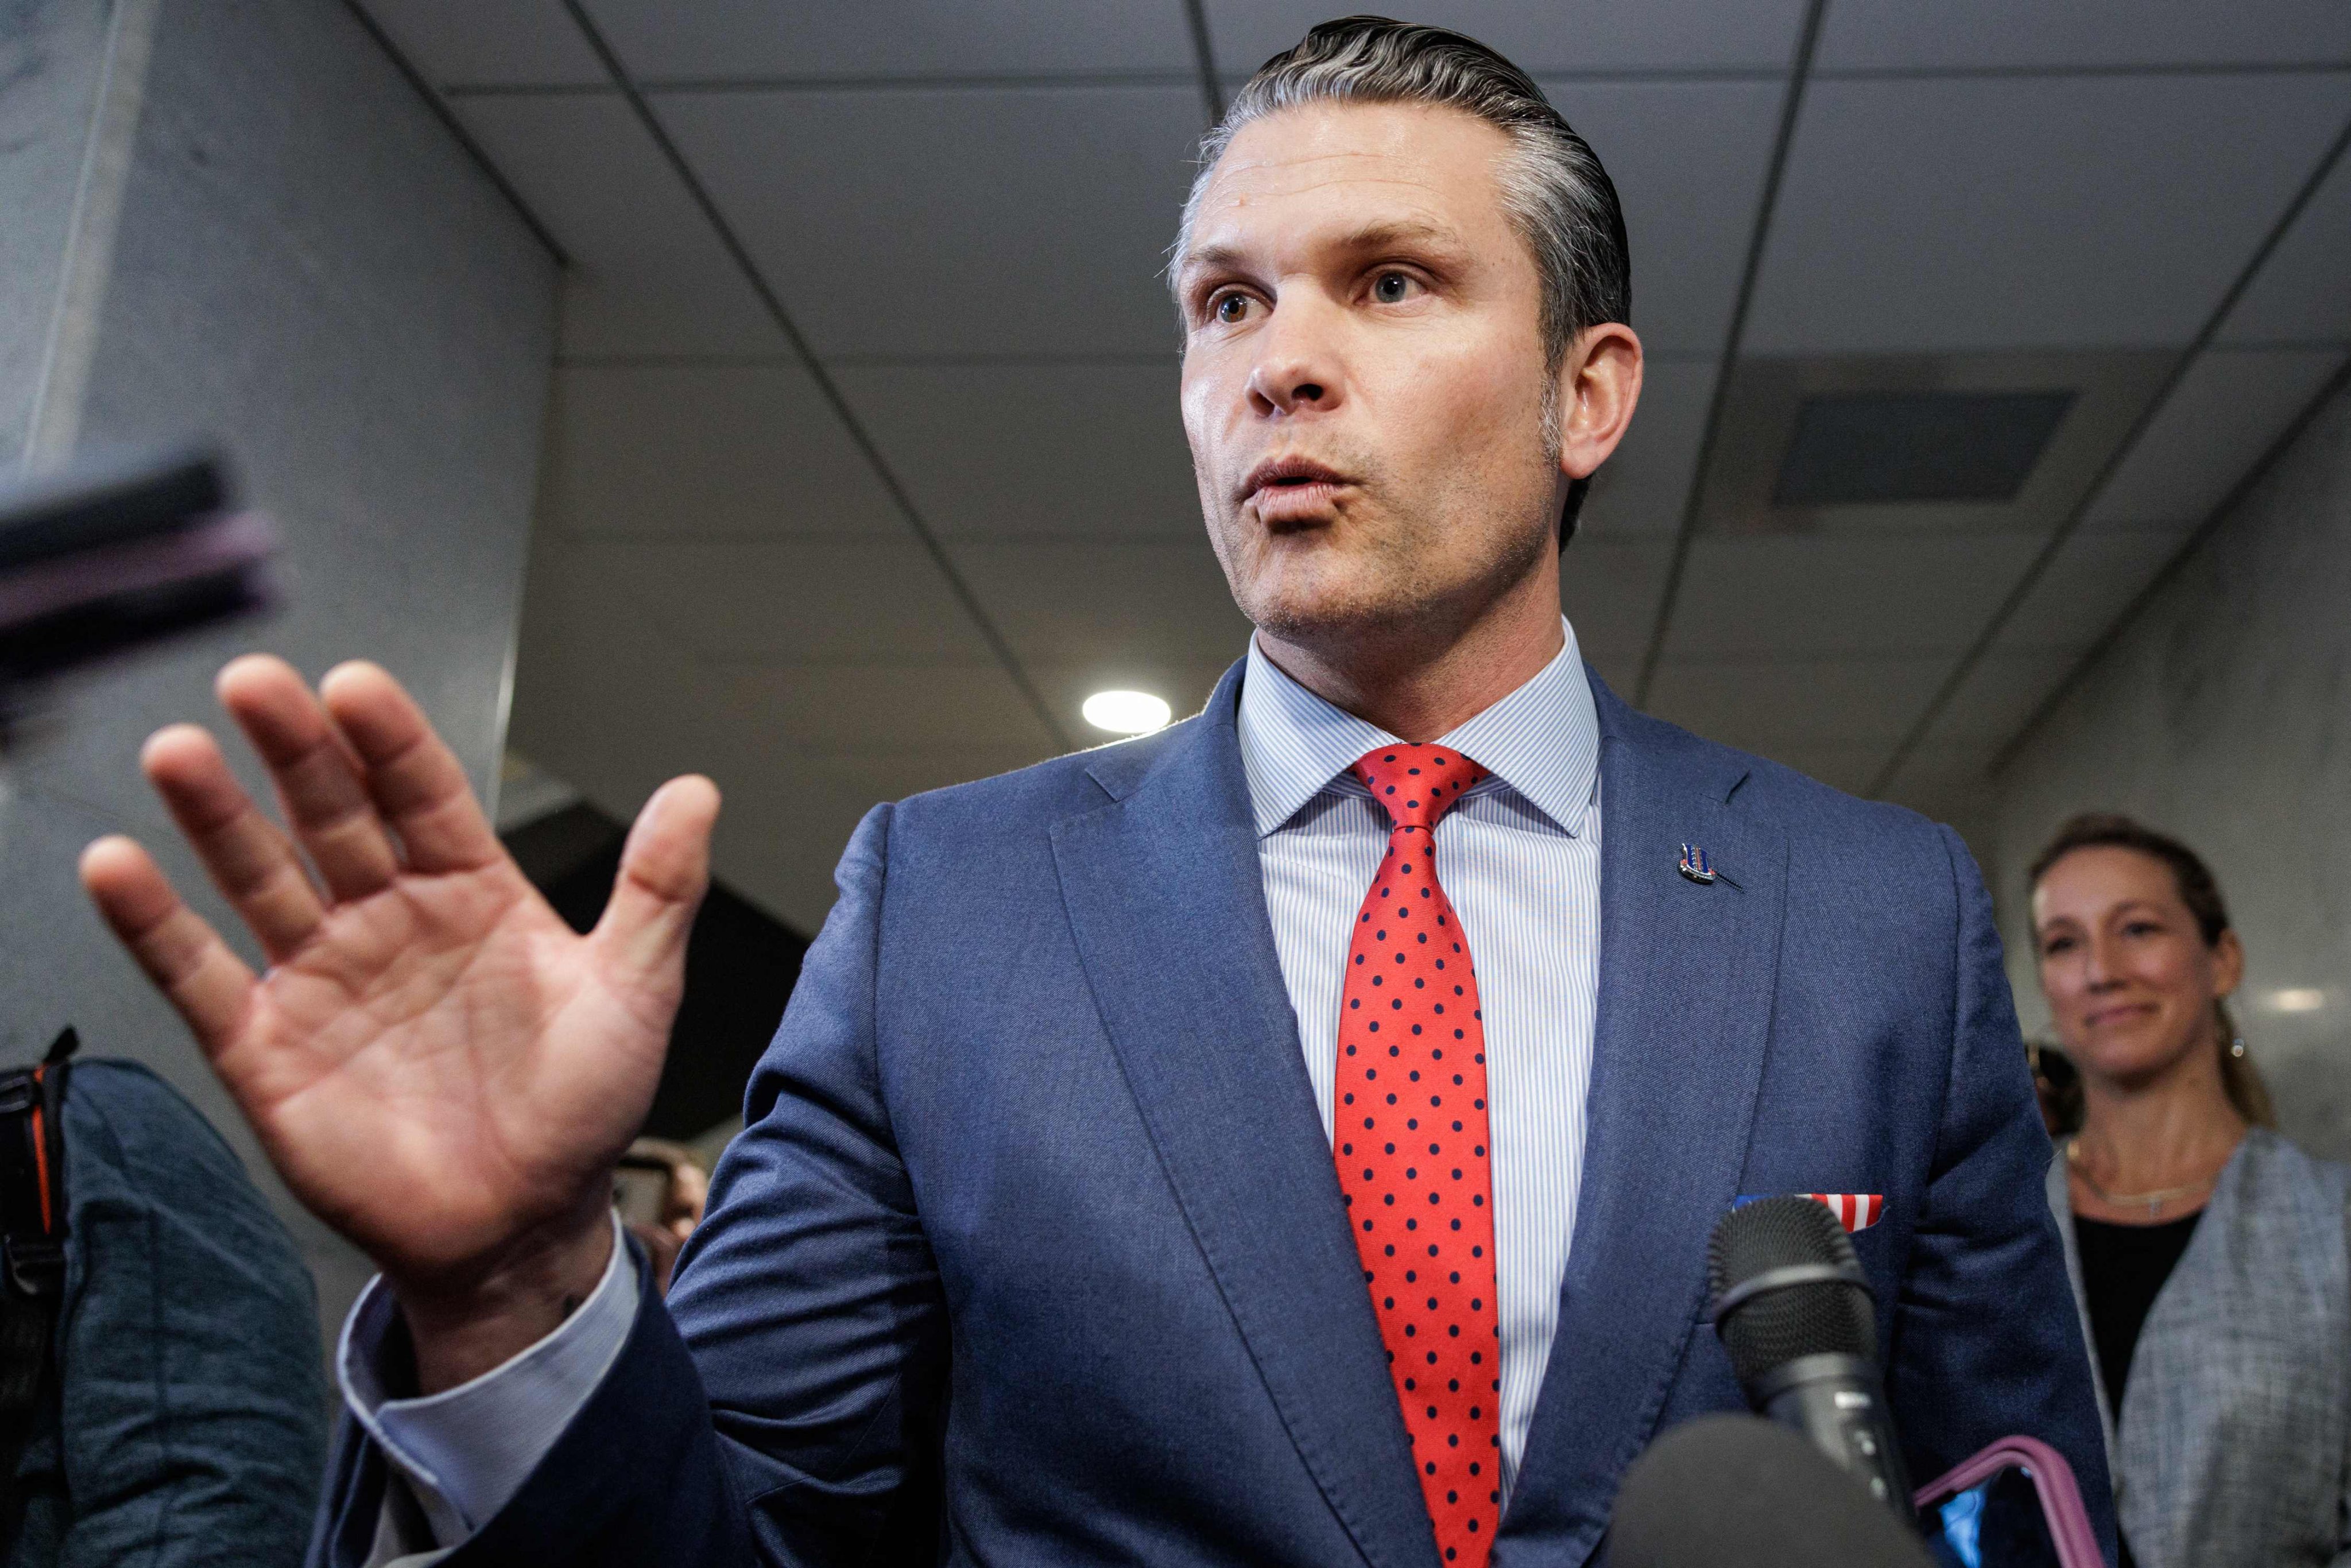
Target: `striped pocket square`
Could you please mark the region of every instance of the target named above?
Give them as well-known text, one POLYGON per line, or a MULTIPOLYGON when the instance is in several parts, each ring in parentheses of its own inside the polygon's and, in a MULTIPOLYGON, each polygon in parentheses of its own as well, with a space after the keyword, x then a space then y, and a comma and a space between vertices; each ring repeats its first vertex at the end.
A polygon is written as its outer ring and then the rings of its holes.
MULTIPOLYGON (((1842 1227, 1850 1233, 1865 1230, 1877 1223, 1883 1215, 1884 1197, 1880 1194, 1833 1193, 1810 1192, 1792 1195, 1813 1199, 1824 1205, 1835 1214, 1842 1227)), ((1771 1194, 1740 1195, 1732 1206, 1739 1208, 1771 1194)))

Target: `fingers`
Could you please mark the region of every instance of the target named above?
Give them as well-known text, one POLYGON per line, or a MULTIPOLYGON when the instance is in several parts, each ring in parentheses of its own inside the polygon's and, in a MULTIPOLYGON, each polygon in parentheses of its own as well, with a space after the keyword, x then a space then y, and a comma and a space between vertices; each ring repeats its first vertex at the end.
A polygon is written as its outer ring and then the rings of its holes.
POLYGON ((504 851, 474 795, 464 768, 413 699, 385 670, 367 662, 351 662, 330 671, 319 686, 325 708, 362 764, 365 787, 377 810, 398 834, 413 869, 427 873, 468 870, 495 861, 504 851))
MULTIPOLYGON (((323 907, 287 836, 257 809, 233 776, 213 737, 195 726, 179 725, 157 732, 141 750, 142 768, 210 874, 274 962, 293 952, 314 933, 323 916, 323 907)), ((122 841, 146 866, 155 886, 176 905, 178 902, 143 852, 122 841)), ((103 863, 113 864, 120 853, 110 853, 103 863)))
POLYGON ((630 831, 611 897, 591 937, 604 953, 617 980, 626 984, 676 983, 685 940, 707 884, 711 832, 720 806, 717 789, 705 777, 687 776, 666 782, 648 801, 630 831))
POLYGON ((232 1041, 250 1005, 256 977, 202 918, 185 906, 147 852, 127 838, 113 836, 99 840, 85 850, 79 866, 82 882, 112 931, 184 1019, 208 1057, 217 1059, 232 1041))
POLYGON ((388 886, 400 869, 397 854, 360 778, 355 760, 320 703, 292 666, 271 655, 249 655, 232 662, 217 678, 218 695, 270 770, 290 826, 335 901, 360 898, 388 886))

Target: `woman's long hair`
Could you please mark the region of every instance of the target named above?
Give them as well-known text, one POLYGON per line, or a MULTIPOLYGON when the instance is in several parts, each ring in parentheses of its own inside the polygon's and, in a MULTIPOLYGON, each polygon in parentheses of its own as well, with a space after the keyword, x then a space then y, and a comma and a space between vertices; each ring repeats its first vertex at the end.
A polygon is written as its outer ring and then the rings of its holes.
MULTIPOLYGON (((2124 848, 2153 857, 2170 869, 2180 896, 2209 948, 2231 926, 2217 881, 2202 859, 2182 842, 2116 812, 2079 814, 2065 823, 2030 864, 2029 883, 2035 887, 2058 860, 2075 850, 2102 847, 2124 848)), ((2234 1054, 2231 1048, 2241 1038, 2226 1002, 2215 999, 2214 1018, 2220 1078, 2230 1103, 2249 1124, 2273 1128, 2276 1124, 2274 1106, 2263 1080, 2249 1057, 2234 1054)))

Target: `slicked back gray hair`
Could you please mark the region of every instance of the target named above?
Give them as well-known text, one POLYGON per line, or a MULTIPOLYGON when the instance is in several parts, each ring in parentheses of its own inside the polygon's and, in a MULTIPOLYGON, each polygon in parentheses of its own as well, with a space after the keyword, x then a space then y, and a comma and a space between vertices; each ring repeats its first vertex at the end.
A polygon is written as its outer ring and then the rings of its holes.
MULTIPOLYGON (((1201 142, 1198 173, 1187 198, 1174 253, 1178 265, 1187 253, 1198 205, 1217 162, 1241 127, 1282 110, 1318 102, 1419 103, 1456 108, 1499 128, 1514 144, 1499 174, 1504 209, 1532 250, 1541 287, 1541 328, 1549 367, 1554 373, 1576 335, 1601 322, 1630 320, 1629 248, 1618 194, 1595 154, 1523 71, 1484 44, 1447 29, 1356 15, 1317 25, 1297 46, 1266 61, 1241 89, 1222 120, 1201 142)), ((1572 483, 1560 525, 1562 546, 1573 533, 1590 480, 1572 483)))

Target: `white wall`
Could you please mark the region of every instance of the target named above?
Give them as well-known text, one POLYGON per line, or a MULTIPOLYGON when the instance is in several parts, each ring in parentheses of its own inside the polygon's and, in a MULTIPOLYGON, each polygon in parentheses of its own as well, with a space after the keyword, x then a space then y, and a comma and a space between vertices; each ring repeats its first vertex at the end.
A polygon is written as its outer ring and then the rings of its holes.
POLYGON ((2120 809, 2186 840, 2212 863, 2250 957, 2241 1017, 2251 1054, 2273 1086, 2284 1129, 2317 1154, 2351 1159, 2351 392, 2340 392, 2077 686, 2001 776, 1994 877, 2021 1011, 2028 1034, 2047 1028, 2026 934, 2024 868, 2056 825, 2077 810, 2120 809), (2325 1005, 2306 1013, 2276 1010, 2278 991, 2320 989, 2325 1005))
POLYGON ((0 0, 0 478, 15 472, 26 449, 55 323, 55 308, 74 226, 74 214, 114 8, 80 0, 0 0))
MULTIPOLYGON (((223 914, 137 776, 136 750, 146 733, 176 717, 220 725, 208 682, 225 658, 256 646, 280 651, 313 675, 353 654, 378 657, 413 686, 480 782, 489 779, 500 747, 551 351, 555 264, 486 175, 347 7, 328 0, 116 0, 152 45, 131 93, 118 76, 110 112, 92 112, 113 10, 100 0, 0 0, 11 27, 0 74, 0 127, 37 130, 38 157, 0 153, 0 416, 21 452, 29 431, 91 444, 215 434, 283 534, 285 606, 266 620, 216 631, 68 681, 8 742, 0 775, 0 1060, 26 1060, 66 1021, 80 1027, 87 1051, 147 1061, 205 1110, 269 1181, 246 1132, 183 1030, 116 950, 74 884, 75 854, 98 833, 125 830, 147 842, 216 921, 223 914), (73 363, 49 380, 77 395, 32 417, 17 344, 51 339, 60 277, 103 263, 78 289, 97 309, 73 363), (73 246, 56 213, 58 180, 78 181, 89 137, 120 141, 120 222, 110 246, 73 246), (39 246, 15 230, 18 198, 46 216, 39 246), (33 58, 42 69, 11 76, 6 63, 33 58)), ((319 1274, 325 1313, 333 1322, 364 1273, 357 1259, 269 1184, 319 1274)))

